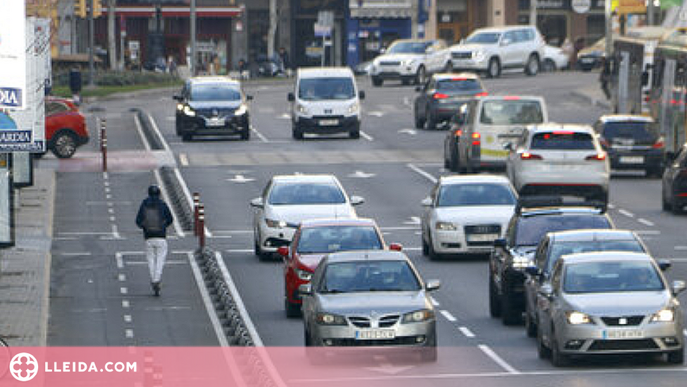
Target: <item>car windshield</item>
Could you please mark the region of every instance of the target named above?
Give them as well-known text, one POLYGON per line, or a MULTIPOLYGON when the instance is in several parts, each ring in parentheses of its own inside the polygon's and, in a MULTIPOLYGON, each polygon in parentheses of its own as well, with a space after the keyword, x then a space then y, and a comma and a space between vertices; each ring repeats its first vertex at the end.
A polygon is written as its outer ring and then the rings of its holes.
POLYGON ((224 84, 198 84, 191 87, 191 100, 200 102, 207 101, 235 101, 241 99, 241 93, 238 88, 224 84))
POLYGON ((552 245, 551 250, 545 270, 546 273, 550 272, 559 258, 564 255, 589 252, 610 251, 645 252, 639 240, 596 240, 594 241, 586 241, 556 242, 552 245))
POLYGON ((587 133, 583 133, 566 131, 553 131, 555 132, 539 133, 535 134, 532 138, 530 149, 546 150, 594 150, 595 146, 591 135, 587 133))
POLYGON ((429 44, 428 42, 398 42, 391 45, 387 51, 387 53, 394 54, 424 54, 429 44))
POLYGON ((501 35, 500 33, 493 32, 491 33, 476 33, 471 35, 466 39, 465 43, 488 44, 494 44, 498 42, 501 35))
POLYGON ((314 227, 304 228, 301 232, 297 247, 297 251, 302 254, 317 253, 329 253, 339 251, 362 250, 378 250, 383 248, 383 244, 379 236, 374 227, 370 226, 323 226, 321 227, 314 227))
MULTIPOLYGON (((649 261, 601 261, 569 264, 565 270, 563 282, 563 290, 567 293, 596 293, 638 291, 659 291, 665 288, 664 284, 656 268, 649 261)), ((609 302, 613 303, 612 298, 609 302)))
POLYGON ((320 204, 342 204, 346 202, 344 194, 336 184, 332 183, 278 183, 271 189, 268 200, 268 203, 272 205, 297 205, 320 204))
POLYGON ((643 141, 653 141, 657 137, 650 132, 652 124, 648 122, 607 122, 603 128, 603 137, 608 140, 619 139, 629 139, 643 141))
POLYGON ((526 100, 493 100, 483 102, 480 122, 483 124, 495 125, 534 124, 543 122, 543 114, 541 105, 538 101, 526 100))
POLYGON ((506 186, 502 184, 482 184, 475 183, 471 184, 447 184, 442 186, 439 192, 437 203, 437 207, 466 206, 493 205, 515 205, 516 199, 512 191, 506 186))
POLYGON ((355 97, 355 88, 351 77, 332 77, 330 78, 306 78, 300 80, 298 94, 300 100, 347 100, 355 97))
POLYGON ((420 282, 406 261, 366 261, 345 262, 329 264, 326 268, 319 286, 319 293, 340 293, 386 291, 420 291, 420 282))
POLYGON ((436 87, 437 91, 448 92, 462 92, 477 93, 483 91, 482 85, 478 81, 474 79, 454 78, 456 79, 451 79, 441 80, 437 82, 436 87))
POLYGON ((551 232, 580 229, 610 229, 611 225, 605 216, 596 214, 591 215, 545 215, 526 217, 521 218, 518 224, 516 236, 516 246, 537 246, 546 233, 551 232))

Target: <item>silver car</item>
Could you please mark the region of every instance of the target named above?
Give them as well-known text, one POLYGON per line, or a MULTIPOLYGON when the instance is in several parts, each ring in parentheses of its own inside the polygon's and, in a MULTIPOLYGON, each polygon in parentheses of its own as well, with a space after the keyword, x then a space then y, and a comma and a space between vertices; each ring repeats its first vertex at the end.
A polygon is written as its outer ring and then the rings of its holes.
MULTIPOLYGON (((306 347, 317 346, 324 347, 365 346, 419 347, 424 361, 435 361, 437 357, 436 340, 436 321, 434 308, 427 293, 439 288, 440 284, 438 280, 423 282, 410 260, 401 252, 376 250, 332 253, 325 257, 314 272, 311 284, 302 285, 305 343, 306 347)), ((309 358, 316 361, 321 356, 311 355, 317 351, 308 351, 309 358)))
POLYGON ((648 254, 628 252, 596 252, 567 255, 561 257, 554 267, 550 282, 542 286, 537 296, 538 307, 537 316, 537 345, 540 358, 550 357, 554 366, 566 365, 571 355, 630 353, 666 353, 668 362, 682 365, 684 357, 683 313, 675 296, 686 288, 684 281, 675 281, 670 288, 656 261, 648 254))

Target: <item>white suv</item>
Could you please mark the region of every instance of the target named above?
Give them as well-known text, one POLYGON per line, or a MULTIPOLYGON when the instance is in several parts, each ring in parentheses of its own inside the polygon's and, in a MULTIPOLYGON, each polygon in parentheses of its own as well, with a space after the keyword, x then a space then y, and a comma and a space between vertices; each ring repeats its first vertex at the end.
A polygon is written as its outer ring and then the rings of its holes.
POLYGON ((385 53, 375 58, 369 72, 374 86, 381 86, 386 79, 400 79, 403 84, 408 84, 412 81, 419 85, 424 85, 427 75, 443 71, 452 73, 450 51, 443 40, 431 40, 405 39, 394 41, 385 53))
POLYGON ((545 42, 536 27, 532 26, 520 25, 516 26, 509 26, 477 29, 461 43, 450 47, 453 69, 484 72, 491 78, 499 77, 503 69, 518 68, 524 69, 526 74, 532 76, 539 72, 541 62, 544 57, 545 42))
POLYGON ((561 124, 549 123, 526 128, 517 144, 509 143, 503 145, 510 150, 507 162, 507 174, 519 194, 553 194, 582 196, 587 199, 607 203, 610 171, 608 158, 591 126, 585 125, 561 124))

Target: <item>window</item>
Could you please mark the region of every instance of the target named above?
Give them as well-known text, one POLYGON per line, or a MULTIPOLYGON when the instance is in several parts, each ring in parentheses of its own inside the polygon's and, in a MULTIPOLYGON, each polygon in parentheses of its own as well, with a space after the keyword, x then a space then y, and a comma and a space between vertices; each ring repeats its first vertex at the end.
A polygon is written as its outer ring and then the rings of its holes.
POLYGON ((513 193, 507 186, 500 184, 448 184, 441 187, 438 198, 437 207, 465 206, 488 205, 515 205, 516 198, 513 193))
POLYGON ((567 266, 564 276, 564 291, 568 293, 595 293, 637 291, 657 291, 665 289, 662 279, 654 266, 649 261, 631 261, 600 261, 575 263, 567 266))
POLYGON ((346 201, 343 193, 337 185, 324 183, 276 183, 271 189, 268 200, 271 205, 297 205, 320 204, 342 204, 346 201))
POLYGON ((516 100, 491 100, 483 102, 480 122, 484 124, 497 125, 530 124, 543 123, 543 114, 541 106, 538 101, 516 100))
POLYGON ((61 102, 53 101, 46 104, 46 113, 44 113, 48 116, 61 113, 67 112, 71 110, 67 105, 61 102))
POLYGON ((612 251, 644 252, 642 245, 636 240, 595 240, 582 242, 578 241, 572 242, 559 242, 553 244, 547 265, 544 269, 545 271, 549 271, 561 256, 565 255, 589 252, 612 251))
POLYGON ((409 42, 398 42, 391 45, 387 51, 387 53, 394 54, 401 54, 405 53, 414 54, 424 54, 427 47, 432 43, 422 42, 409 42))
POLYGON ((477 93, 483 90, 481 84, 477 80, 473 79, 458 79, 454 80, 450 79, 441 80, 436 83, 436 88, 437 90, 458 92, 463 91, 473 93, 477 93))
POLYGON ((335 78, 308 78, 300 80, 298 88, 298 95, 301 100, 347 100, 355 97, 355 90, 353 82, 350 77, 337 77, 335 78))
POLYGON ((356 261, 350 262, 331 263, 327 265, 318 289, 322 293, 340 293, 386 291, 420 291, 420 281, 406 261, 356 261))
POLYGON ((607 219, 601 215, 541 215, 537 216, 525 217, 520 220, 518 227, 516 245, 523 246, 537 246, 547 232, 551 232, 578 229, 609 229, 611 226, 607 219))
POLYGON ((530 148, 532 149, 545 150, 594 150, 595 146, 591 135, 587 133, 571 132, 562 131, 558 132, 554 131, 555 132, 538 133, 533 136, 530 148))
POLYGON ((478 33, 470 35, 466 40, 466 43, 483 44, 497 44, 502 34, 498 33, 493 33, 478 33))
POLYGON ((517 36, 515 32, 516 31, 509 31, 505 33, 503 39, 506 40, 510 40, 510 43, 514 43, 517 42, 517 36))
POLYGON ((602 134, 607 140, 611 140, 615 138, 632 139, 642 141, 655 141, 656 136, 651 133, 651 131, 653 124, 648 122, 608 122, 604 125, 602 134))
POLYGON ((298 240, 297 251, 302 254, 322 253, 322 254, 340 251, 365 250, 378 250, 383 248, 382 243, 374 227, 368 226, 329 226, 325 227, 311 227, 302 229, 299 241, 298 240))
POLYGON ((241 93, 239 89, 233 85, 221 84, 196 84, 191 87, 190 98, 194 101, 235 101, 241 99, 241 93))

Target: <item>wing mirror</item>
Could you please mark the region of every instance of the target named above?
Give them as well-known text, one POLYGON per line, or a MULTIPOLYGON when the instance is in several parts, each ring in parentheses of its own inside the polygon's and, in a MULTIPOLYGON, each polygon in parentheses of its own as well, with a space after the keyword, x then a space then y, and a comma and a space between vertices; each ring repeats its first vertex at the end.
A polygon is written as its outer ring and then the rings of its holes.
POLYGON ((281 256, 285 258, 288 258, 289 254, 289 248, 286 246, 281 246, 277 249, 277 253, 281 256))
POLYGON ((437 279, 427 281, 425 286, 425 290, 429 292, 437 290, 441 287, 441 281, 437 279))
POLYGON ((511 142, 507 142, 503 144, 503 148, 506 150, 511 151, 513 151, 513 144, 511 142))
POLYGON ((306 283, 308 284, 303 284, 298 287, 300 295, 312 295, 312 284, 310 283, 306 283))
POLYGON ((662 260, 658 260, 658 265, 661 271, 665 271, 672 267, 672 264, 670 260, 664 259, 660 259, 662 260))
POLYGON ((359 91, 359 98, 360 100, 364 100, 366 97, 365 91, 359 91))
POLYGON ((672 282, 672 294, 677 295, 682 292, 687 288, 687 284, 683 281, 679 280, 677 280, 672 282))
POLYGON ((293 102, 295 101, 295 97, 294 93, 290 92, 287 95, 287 99, 289 102, 293 102))
POLYGON ((263 199, 260 197, 256 198, 255 198, 250 201, 250 205, 255 208, 263 208, 264 206, 263 199))
POLYGON ((181 95, 175 94, 172 98, 177 101, 181 102, 183 99, 183 97, 181 95))
POLYGON ((415 89, 416 92, 420 92, 422 91, 422 87, 420 86, 416 86, 415 89))
POLYGON ((427 197, 421 201, 422 206, 427 207, 431 207, 433 204, 433 202, 431 198, 429 197, 427 197))
POLYGON ((351 205, 356 206, 364 203, 365 199, 359 196, 352 196, 351 195, 350 200, 351 205))
POLYGON ((251 95, 246 95, 245 97, 247 101, 251 101, 255 98, 251 95))
POLYGON ((495 240, 494 241, 494 247, 506 248, 507 244, 506 239, 504 238, 500 238, 495 240))

